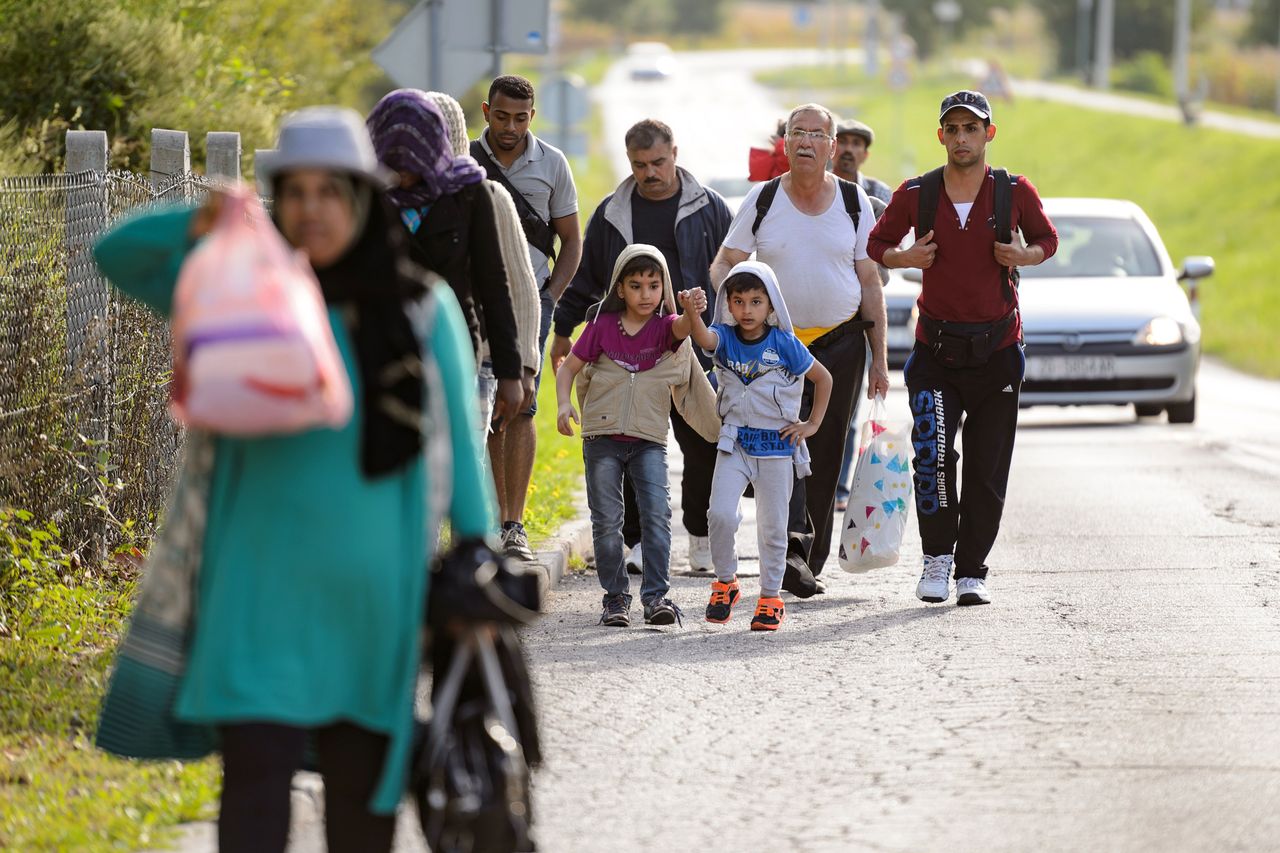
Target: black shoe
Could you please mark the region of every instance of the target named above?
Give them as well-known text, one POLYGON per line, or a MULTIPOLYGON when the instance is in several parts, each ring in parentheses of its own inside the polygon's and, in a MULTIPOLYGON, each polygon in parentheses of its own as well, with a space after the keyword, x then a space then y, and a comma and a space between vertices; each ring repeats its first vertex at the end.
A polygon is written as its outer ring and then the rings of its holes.
POLYGON ((647 624, 656 625, 668 625, 678 622, 682 626, 682 610, 668 598, 656 599, 644 605, 644 619, 647 624))
POLYGON ((782 588, 798 598, 805 599, 818 593, 818 583, 804 559, 798 554, 791 553, 787 555, 786 564, 782 588))
POLYGON ((630 626, 629 609, 631 601, 630 596, 623 594, 610 596, 606 595, 604 599, 602 613, 599 624, 612 627, 626 627, 630 626))

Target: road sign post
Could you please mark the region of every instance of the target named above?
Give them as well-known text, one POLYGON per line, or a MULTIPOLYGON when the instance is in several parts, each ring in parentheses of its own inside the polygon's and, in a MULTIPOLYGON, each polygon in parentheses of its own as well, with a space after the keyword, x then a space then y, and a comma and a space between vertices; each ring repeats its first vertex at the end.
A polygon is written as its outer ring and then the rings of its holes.
POLYGON ((506 53, 542 54, 547 52, 550 0, 490 0, 478 3, 465 0, 421 0, 400 22, 389 36, 372 51, 373 59, 400 86, 439 90, 460 97, 484 75, 501 73, 501 56, 506 53))

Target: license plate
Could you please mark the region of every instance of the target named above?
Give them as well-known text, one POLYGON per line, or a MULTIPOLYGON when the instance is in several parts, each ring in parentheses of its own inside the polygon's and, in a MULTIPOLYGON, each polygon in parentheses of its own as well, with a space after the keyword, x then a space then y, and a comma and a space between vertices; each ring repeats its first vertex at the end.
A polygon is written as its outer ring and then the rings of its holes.
POLYGON ((1112 379, 1115 374, 1115 356, 1032 356, 1027 359, 1026 372, 1026 379, 1045 381, 1079 379, 1112 379))

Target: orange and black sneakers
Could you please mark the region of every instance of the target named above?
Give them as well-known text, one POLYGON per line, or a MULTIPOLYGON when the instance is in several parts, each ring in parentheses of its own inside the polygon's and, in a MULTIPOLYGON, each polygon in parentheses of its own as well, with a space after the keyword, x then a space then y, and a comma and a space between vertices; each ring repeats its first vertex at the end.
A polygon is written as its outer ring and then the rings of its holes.
POLYGON ((750 624, 750 630, 755 631, 776 631, 784 621, 785 611, 783 601, 779 598, 765 598, 761 597, 758 602, 755 613, 750 624))
POLYGON ((737 602, 740 596, 740 588, 736 579, 728 583, 723 583, 717 580, 712 582, 710 599, 706 609, 706 621, 721 624, 728 622, 730 618, 733 605, 737 602))

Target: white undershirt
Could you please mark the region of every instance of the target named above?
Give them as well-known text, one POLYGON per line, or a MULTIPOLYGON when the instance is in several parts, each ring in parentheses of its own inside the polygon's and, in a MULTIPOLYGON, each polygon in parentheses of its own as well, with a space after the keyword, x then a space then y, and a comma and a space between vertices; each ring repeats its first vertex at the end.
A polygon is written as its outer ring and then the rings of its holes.
POLYGON ((970 213, 973 206, 973 202, 967 203, 956 203, 953 205, 959 217, 961 227, 964 228, 967 222, 967 218, 970 213))

